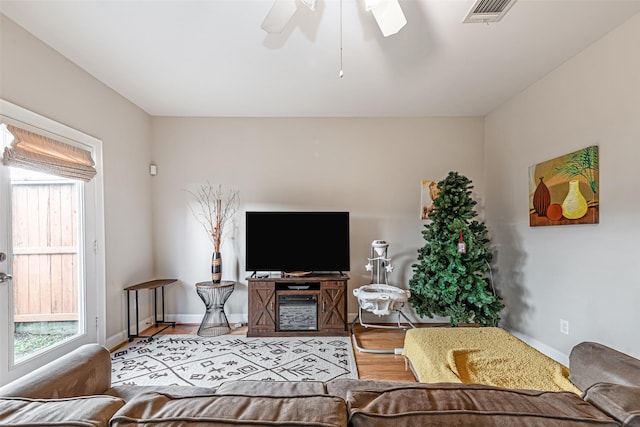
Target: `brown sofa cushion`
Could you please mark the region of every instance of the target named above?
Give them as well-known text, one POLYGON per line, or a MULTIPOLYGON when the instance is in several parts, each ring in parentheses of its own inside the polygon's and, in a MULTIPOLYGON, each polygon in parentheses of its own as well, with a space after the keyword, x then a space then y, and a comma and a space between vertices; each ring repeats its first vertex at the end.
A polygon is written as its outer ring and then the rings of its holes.
POLYGON ((345 427, 347 423, 347 411, 345 401, 336 397, 325 395, 294 397, 227 395, 216 395, 193 397, 179 397, 158 393, 145 393, 136 397, 117 412, 111 420, 111 427, 136 426, 151 425, 155 427, 202 426, 253 426, 257 425, 272 426, 288 426, 297 425, 325 427, 345 427))
POLYGON ((170 394, 170 395, 186 397, 202 395, 211 395, 217 390, 213 388, 190 386, 184 386, 178 385, 174 386, 164 385, 150 386, 128 385, 119 385, 111 388, 104 393, 103 394, 117 397, 122 399, 126 402, 133 400, 138 395, 143 393, 154 392, 170 394))
POLYGON ((122 400, 111 396, 85 396, 76 398, 54 399, 36 399, 13 397, 0 398, 0 426, 46 426, 50 425, 63 426, 108 426, 109 419, 126 403, 122 400))
POLYGON ((640 427, 640 387, 606 383, 596 383, 584 392, 584 399, 608 414, 617 420, 624 426, 640 427))
POLYGON ((376 380, 339 378, 327 382, 326 384, 327 394, 334 396, 340 397, 345 400, 350 392, 359 391, 384 391, 388 389, 411 388, 427 388, 432 387, 432 384, 425 383, 405 382, 394 381, 376 380))
POLYGON ((351 427, 408 426, 443 426, 447 425, 464 426, 550 426, 575 427, 588 425, 617 426, 615 421, 573 393, 567 392, 550 392, 502 389, 484 385, 446 384, 431 384, 430 387, 405 387, 383 391, 356 391, 348 393, 347 400, 349 407, 349 422, 351 427))
POLYGON ((290 382, 284 381, 246 381, 233 381, 222 383, 216 392, 217 395, 230 394, 236 394, 252 396, 281 396, 285 397, 296 396, 310 396, 327 394, 324 382, 310 381, 294 381, 290 382))

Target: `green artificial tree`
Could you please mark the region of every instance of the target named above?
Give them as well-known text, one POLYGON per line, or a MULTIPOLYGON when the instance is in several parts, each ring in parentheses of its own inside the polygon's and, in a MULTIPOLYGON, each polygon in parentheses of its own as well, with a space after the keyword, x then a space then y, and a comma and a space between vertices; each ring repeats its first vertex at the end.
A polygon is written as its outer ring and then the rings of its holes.
POLYGON ((411 293, 410 302, 421 317, 431 317, 435 316, 450 317, 450 323, 454 326, 460 323, 477 323, 484 326, 497 326, 500 319, 499 313, 504 306, 495 291, 489 277, 492 255, 489 248, 486 225, 474 219, 477 215, 474 208, 476 203, 471 197, 472 181, 456 172, 450 172, 446 178, 437 184, 439 192, 433 203, 433 209, 429 215, 430 222, 426 224, 422 233, 426 242, 425 246, 418 250, 418 263, 413 265, 413 276, 409 282, 411 293))

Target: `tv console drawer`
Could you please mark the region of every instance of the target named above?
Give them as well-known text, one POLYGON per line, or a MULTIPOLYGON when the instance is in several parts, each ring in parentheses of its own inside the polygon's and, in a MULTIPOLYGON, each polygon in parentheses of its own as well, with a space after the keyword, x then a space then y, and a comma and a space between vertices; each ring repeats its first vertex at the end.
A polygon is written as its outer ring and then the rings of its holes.
POLYGON ((276 291, 293 290, 320 290, 320 282, 275 282, 276 291))

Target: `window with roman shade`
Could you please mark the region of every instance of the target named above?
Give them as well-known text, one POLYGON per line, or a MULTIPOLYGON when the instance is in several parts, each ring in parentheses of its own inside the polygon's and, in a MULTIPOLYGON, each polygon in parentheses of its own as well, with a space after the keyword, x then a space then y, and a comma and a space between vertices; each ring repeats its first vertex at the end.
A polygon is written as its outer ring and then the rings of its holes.
POLYGON ((13 137, 13 141, 4 148, 3 161, 4 165, 29 169, 71 179, 76 179, 89 182, 97 173, 91 152, 80 147, 63 142, 8 124, 7 129, 13 137))

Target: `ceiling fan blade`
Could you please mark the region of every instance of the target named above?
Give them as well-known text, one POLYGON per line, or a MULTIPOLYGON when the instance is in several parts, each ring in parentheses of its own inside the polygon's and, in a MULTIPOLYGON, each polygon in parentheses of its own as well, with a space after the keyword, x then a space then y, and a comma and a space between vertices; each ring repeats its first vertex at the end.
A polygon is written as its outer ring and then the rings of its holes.
POLYGON ((262 23, 261 28, 268 33, 279 33, 283 31, 287 24, 296 12, 298 6, 295 0, 275 0, 270 10, 262 23))
POLYGON ((316 7, 317 0, 301 0, 301 2, 307 6, 311 11, 315 11, 316 7))
POLYGON ((398 0, 366 0, 365 4, 367 10, 370 10, 376 20, 383 35, 385 37, 395 34, 406 25, 407 21, 398 0))
POLYGON ((365 0, 365 10, 369 11, 378 6, 383 0, 365 0))

